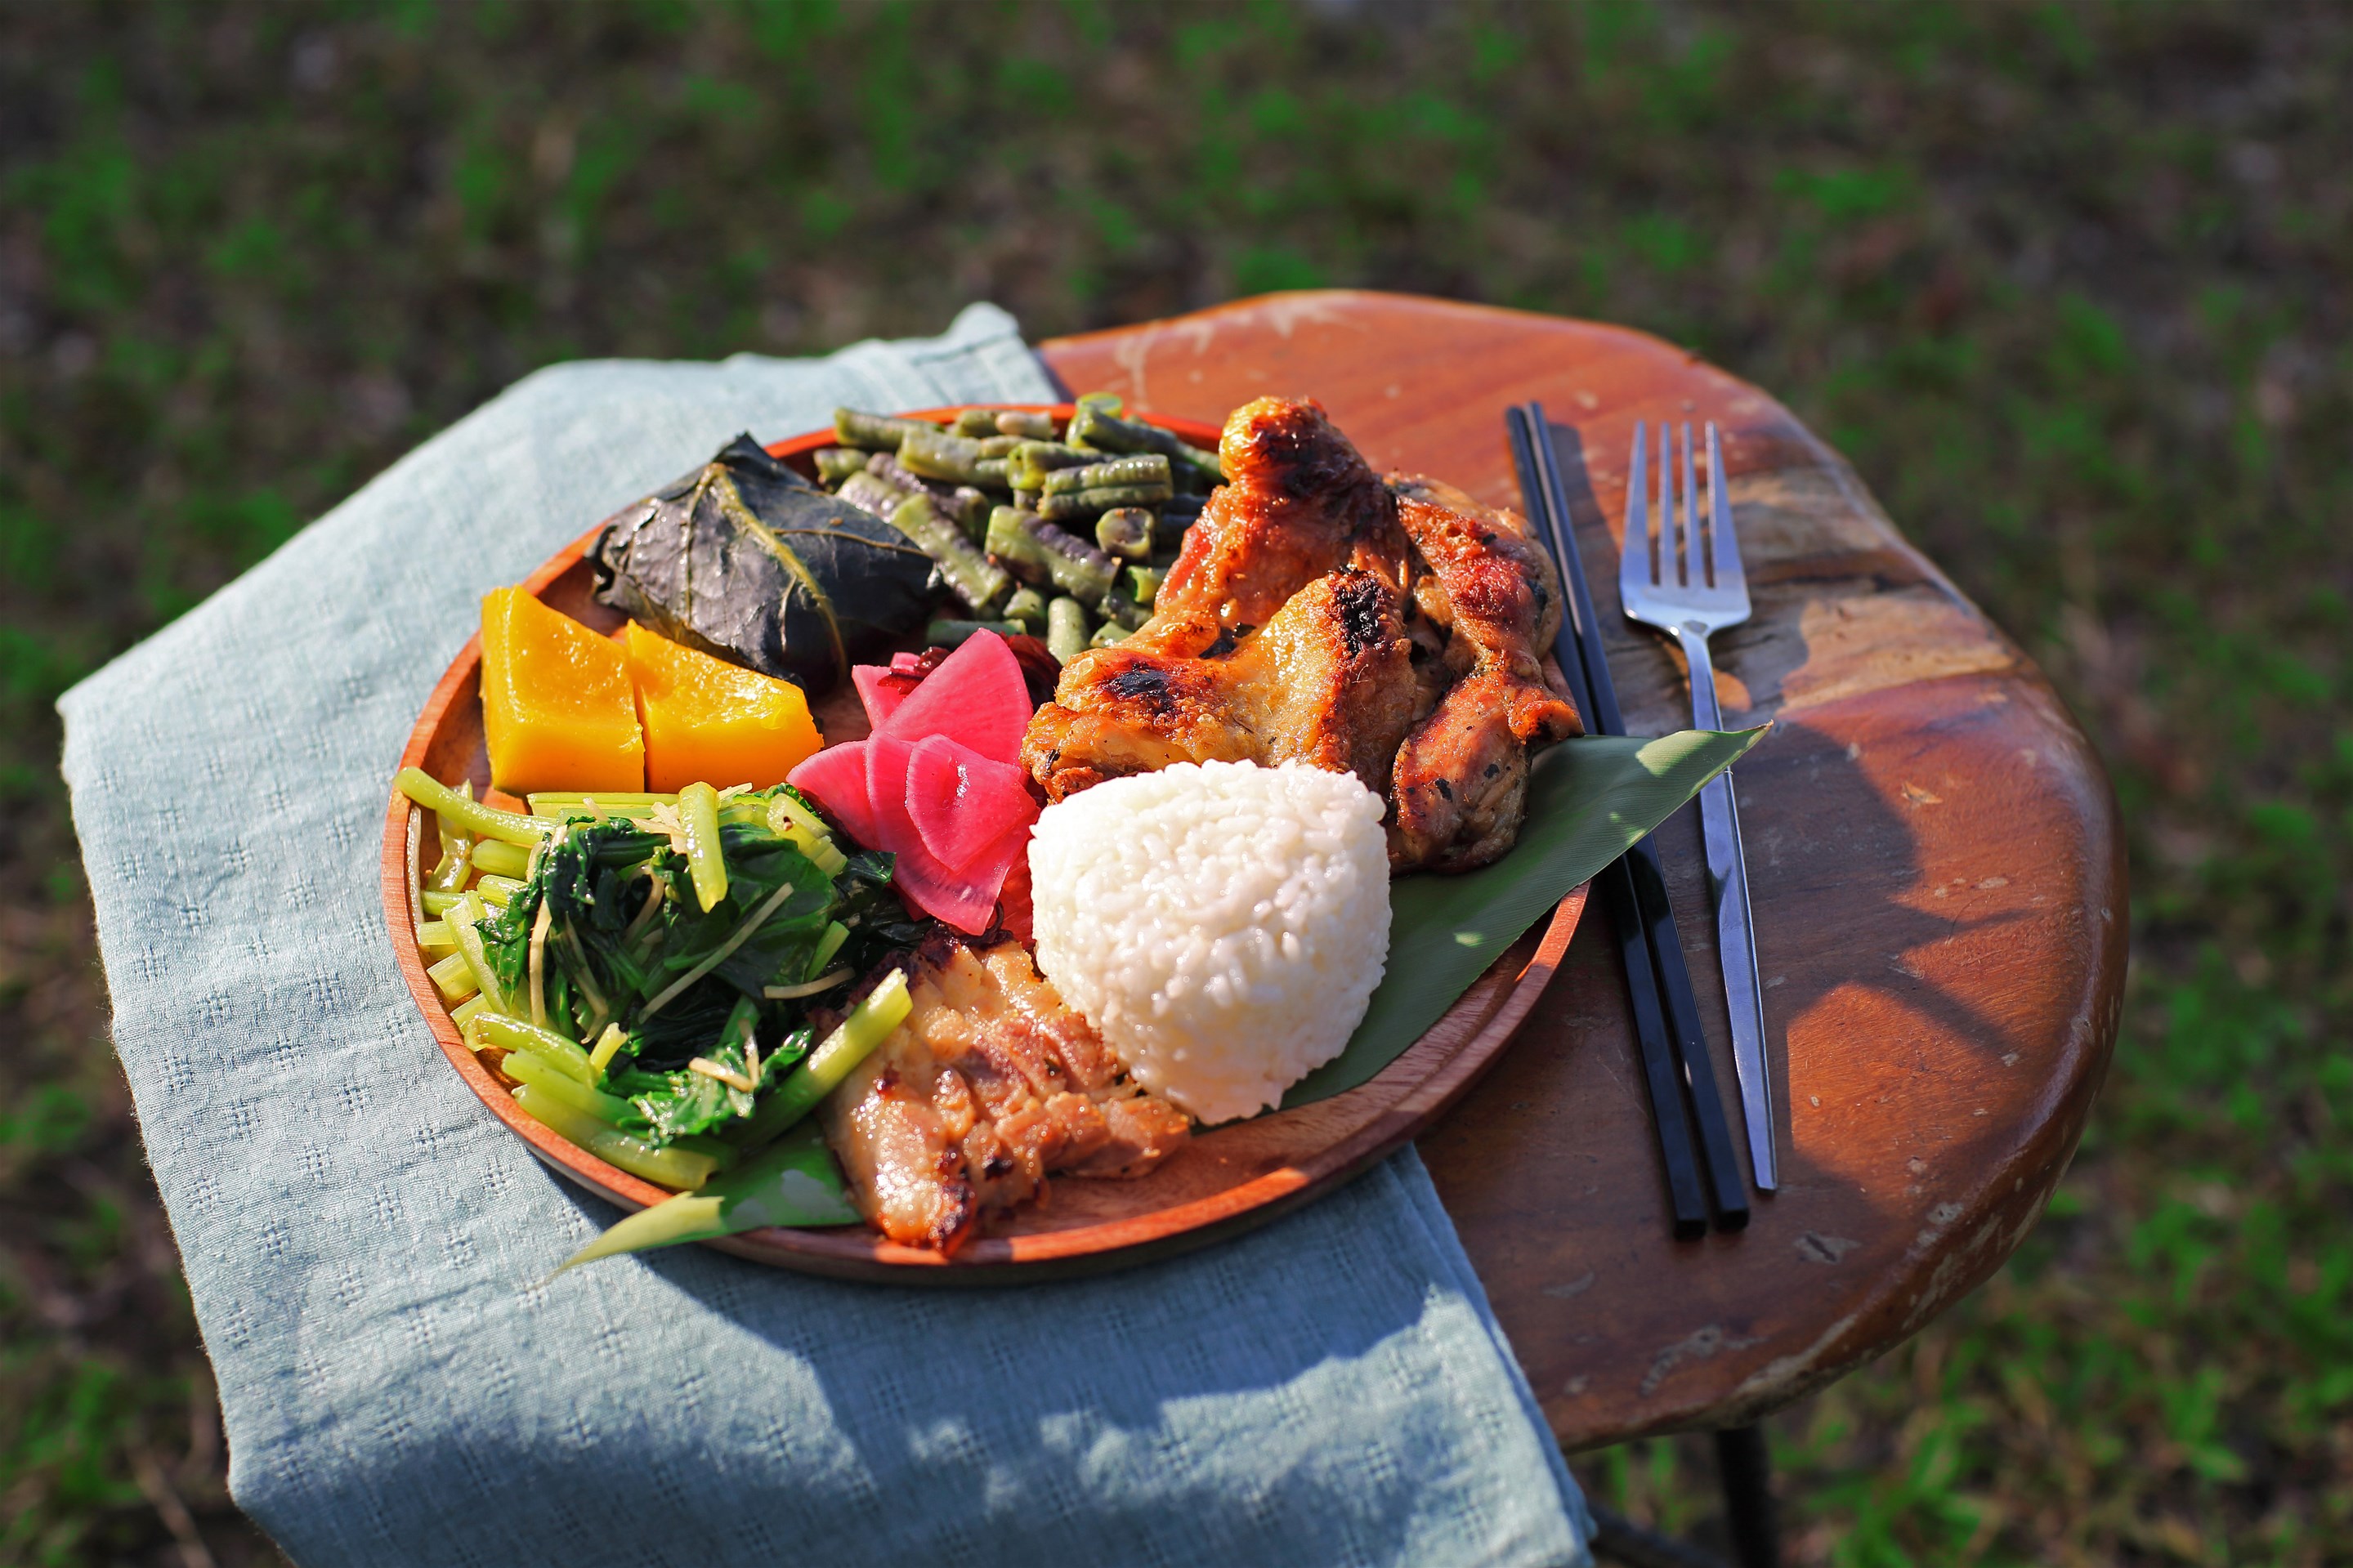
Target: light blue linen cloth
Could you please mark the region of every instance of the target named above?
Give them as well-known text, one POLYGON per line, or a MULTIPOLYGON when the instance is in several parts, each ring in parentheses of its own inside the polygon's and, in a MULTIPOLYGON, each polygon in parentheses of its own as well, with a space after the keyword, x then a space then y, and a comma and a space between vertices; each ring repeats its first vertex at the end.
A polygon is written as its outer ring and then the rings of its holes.
POLYGON ((237 1500, 302 1564, 1584 1564, 1586 1512, 1421 1166, 1409 1150, 1330 1198, 1249 1237, 1180 1259, 1082 1281, 974 1292, 839 1285, 686 1247, 548 1278, 555 1264, 618 1215, 543 1170, 448 1068, 396 971, 381 918, 376 865, 387 784, 421 702, 471 627, 484 590, 519 579, 588 525, 701 461, 743 429, 770 439, 825 424, 839 402, 881 409, 1051 395, 1010 317, 976 304, 940 340, 862 343, 825 360, 574 363, 539 372, 401 461, 234 584, 67 694, 65 761, 115 1011, 114 1033, 219 1384, 237 1500))

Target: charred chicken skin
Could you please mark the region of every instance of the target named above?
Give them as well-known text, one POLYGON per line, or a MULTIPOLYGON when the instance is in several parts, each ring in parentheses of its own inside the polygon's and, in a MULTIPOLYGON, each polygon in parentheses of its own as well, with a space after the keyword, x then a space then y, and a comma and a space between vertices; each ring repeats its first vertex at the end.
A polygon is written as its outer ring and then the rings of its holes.
POLYGON ((1128 1081, 1118 1060, 1080 1014, 1065 1006, 1018 942, 1004 942, 981 951, 943 933, 931 938, 910 960, 911 1013, 899 1028, 825 1101, 819 1114, 860 1211, 892 1240, 951 1252, 987 1216, 1040 1195, 1051 1172, 1091 1176, 1141 1176, 1184 1144, 1191 1124, 1181 1111, 1128 1081))
POLYGON ((1450 486, 1413 477, 1379 478, 1314 403, 1261 398, 1230 416, 1219 448, 1229 482, 1216 491, 1159 592, 1153 618, 1123 642, 1073 659, 1026 734, 1022 760, 1050 800, 1110 779, 1192 760, 1302 761, 1354 774, 1389 799, 1389 854, 1394 869, 1471 869, 1510 849, 1524 816, 1528 749, 1579 731, 1575 708, 1546 684, 1541 656, 1559 626, 1560 595, 1549 559, 1509 512, 1492 511, 1450 486))

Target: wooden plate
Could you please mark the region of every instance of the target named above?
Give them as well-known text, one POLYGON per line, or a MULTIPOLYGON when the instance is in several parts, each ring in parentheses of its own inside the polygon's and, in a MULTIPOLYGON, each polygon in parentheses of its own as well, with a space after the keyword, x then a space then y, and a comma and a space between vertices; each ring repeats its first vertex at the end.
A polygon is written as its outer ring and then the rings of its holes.
MULTIPOLYGON (((840 1278, 943 1284, 996 1284, 1116 1268, 1188 1249, 1261 1224, 1335 1187, 1413 1138, 1477 1081, 1530 1013, 1562 959, 1586 903, 1586 888, 1565 897, 1547 924, 1522 938, 1417 1042, 1367 1084, 1321 1102, 1198 1132, 1183 1152, 1149 1175, 1131 1181, 1055 1178, 1044 1195, 948 1257, 892 1243, 865 1227, 754 1230, 708 1244, 757 1261, 840 1278)), ((382 893, 395 955, 414 998, 448 1059, 480 1100, 543 1161, 581 1185, 634 1210, 670 1194, 585 1152, 527 1115, 511 1100, 508 1084, 469 1052, 429 977, 417 939, 425 845, 433 842, 430 817, 395 791, 388 801, 382 859, 382 893)), ((470 638, 428 699, 400 760, 447 782, 468 778, 487 796, 490 775, 479 700, 480 637, 470 638)), ((523 585, 545 602, 598 630, 617 631, 625 617, 593 600, 591 569, 585 557, 602 523, 544 564, 523 585)), ((816 706, 829 742, 860 739, 868 726, 848 684, 816 706)), ((807 470, 807 454, 834 442, 829 430, 771 445, 769 450, 807 470)), ((1214 449, 1219 431, 1206 424, 1155 418, 1188 442, 1214 449)), ((917 417, 950 419, 957 408, 918 411, 917 417)), ((1047 410, 1067 417, 1071 405, 1047 410)))

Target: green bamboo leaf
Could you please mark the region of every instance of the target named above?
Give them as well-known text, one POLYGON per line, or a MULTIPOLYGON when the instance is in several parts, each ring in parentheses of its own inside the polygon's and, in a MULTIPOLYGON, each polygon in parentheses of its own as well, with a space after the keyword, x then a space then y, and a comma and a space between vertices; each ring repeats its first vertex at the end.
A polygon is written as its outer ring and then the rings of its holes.
POLYGON ((1281 1102, 1285 1110, 1335 1095, 1367 1082, 1425 1033, 1507 947, 1572 889, 1597 874, 1654 829, 1765 733, 1761 728, 1739 732, 1685 731, 1655 740, 1597 736, 1571 739, 1540 754, 1531 770, 1526 822, 1515 849, 1493 865, 1459 876, 1417 875, 1393 882, 1388 966, 1345 1052, 1293 1087, 1281 1102))
POLYGON ((556 1272, 604 1258, 734 1234, 768 1226, 817 1226, 857 1224, 860 1217, 850 1202, 839 1168, 817 1122, 811 1120, 785 1134, 777 1142, 740 1166, 715 1176, 696 1192, 682 1193, 623 1219, 564 1263, 556 1272))

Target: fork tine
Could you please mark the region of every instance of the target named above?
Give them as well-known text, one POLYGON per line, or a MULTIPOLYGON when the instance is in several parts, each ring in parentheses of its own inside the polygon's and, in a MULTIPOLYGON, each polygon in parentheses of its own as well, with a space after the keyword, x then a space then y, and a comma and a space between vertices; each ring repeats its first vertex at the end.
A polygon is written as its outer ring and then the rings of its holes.
POLYGON ((1646 425, 1638 421, 1634 432, 1625 508, 1624 533, 1620 566, 1621 605, 1633 605, 1651 582, 1651 550, 1646 494, 1646 425))
POLYGON ((1704 589, 1707 585, 1707 571, 1702 544, 1698 497, 1696 491, 1693 431, 1688 420, 1681 424, 1681 462, 1682 515, 1680 535, 1683 552, 1683 584, 1691 589, 1704 589))
POLYGON ((1657 472, 1655 495, 1657 549, 1656 582, 1663 586, 1678 583, 1679 541, 1672 488, 1672 439, 1670 426, 1663 420, 1658 431, 1657 472))
POLYGON ((1711 536, 1715 585, 1722 590, 1745 589, 1745 575, 1730 510, 1727 484, 1718 428, 1714 421, 1707 423, 1708 468, 1710 479, 1711 536))

